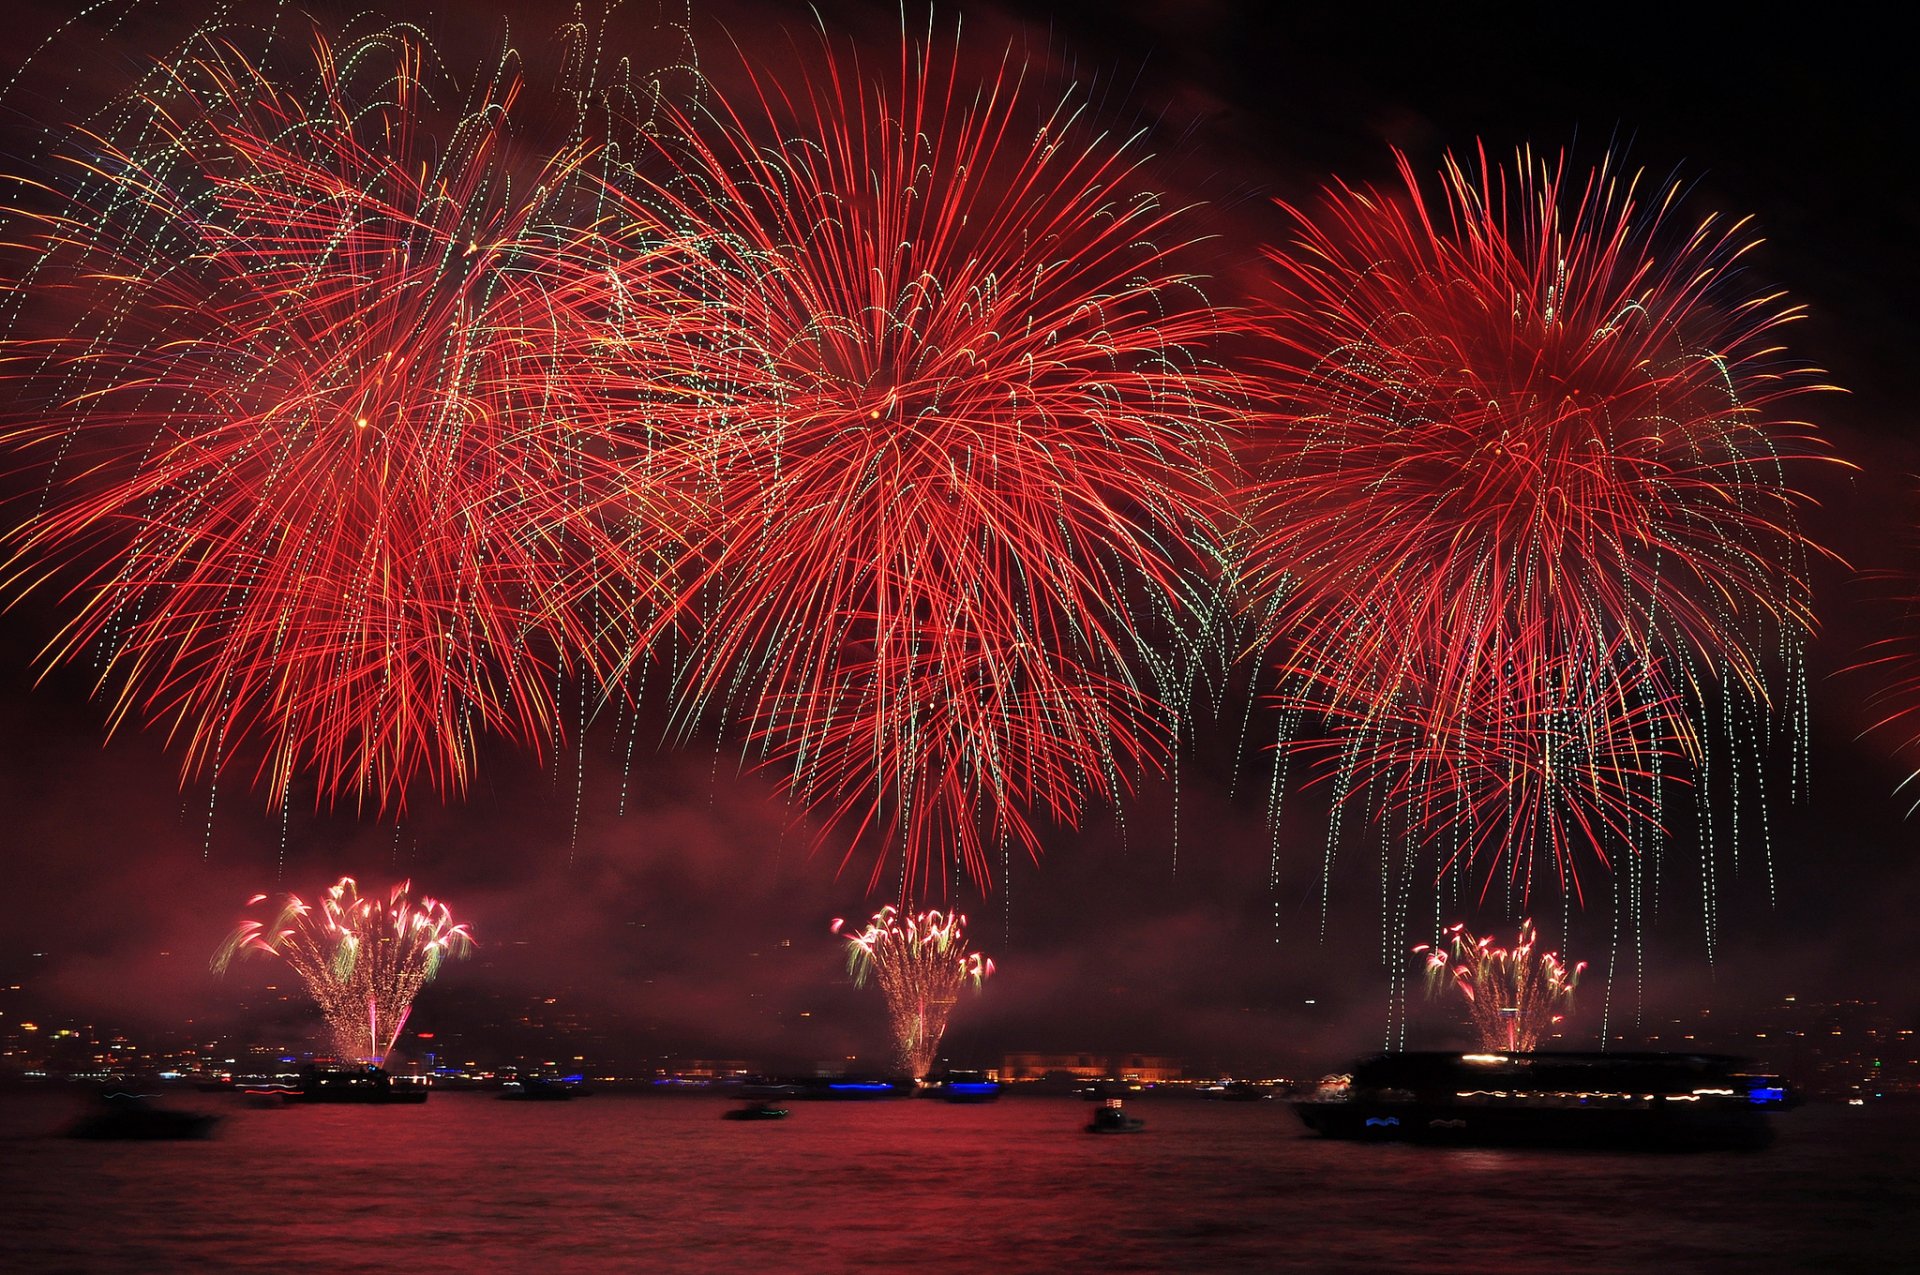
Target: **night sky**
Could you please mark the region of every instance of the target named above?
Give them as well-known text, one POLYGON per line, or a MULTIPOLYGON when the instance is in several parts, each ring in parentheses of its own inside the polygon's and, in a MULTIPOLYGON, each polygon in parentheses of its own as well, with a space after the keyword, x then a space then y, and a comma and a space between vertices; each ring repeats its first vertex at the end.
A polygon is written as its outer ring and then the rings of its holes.
MULTIPOLYGON (((1745 267, 1811 311, 1789 334, 1795 352, 1849 390, 1802 406, 1855 471, 1803 471, 1808 534, 1846 560, 1817 567, 1812 799, 1774 808, 1776 893, 1754 845, 1727 881, 1717 959, 1708 962, 1692 851, 1673 848, 1650 938, 1643 1016, 1806 998, 1874 997, 1902 1015, 1920 1008, 1904 950, 1920 869, 1887 741, 1861 737, 1872 678, 1839 672, 1901 615, 1875 606, 1869 573, 1902 565, 1913 551, 1915 448, 1909 391, 1920 261, 1912 246, 1914 114, 1896 41, 1828 14, 1818 26, 1740 7, 1350 6, 1120 2, 966 6, 967 37, 993 53, 1009 40, 1052 74, 1078 78, 1119 127, 1151 123, 1156 177, 1180 202, 1205 200, 1223 298, 1259 285, 1256 245, 1286 232, 1269 199, 1308 201, 1329 176, 1388 182, 1395 145, 1430 173, 1448 148, 1572 150, 1589 164, 1612 145, 1656 179, 1675 173, 1689 186, 1686 214, 1752 214, 1767 243, 1745 267)), ((230 1021, 240 991, 269 977, 264 967, 215 981, 206 960, 256 890, 317 890, 344 872, 374 883, 408 875, 471 923, 482 947, 422 999, 416 1025, 479 991, 556 996, 587 1009, 635 1054, 880 1061, 887 1052, 879 996, 848 987, 830 920, 870 914, 864 865, 836 876, 837 853, 726 746, 660 747, 597 727, 544 761, 492 746, 464 802, 418 798, 400 823, 296 801, 284 821, 241 783, 186 786, 160 732, 126 729, 108 744, 84 668, 39 673, 32 656, 57 627, 55 599, 33 595, 0 617, 0 972, 71 1012, 134 1028, 230 1021)), ((1225 1066, 1340 1056, 1378 1047, 1387 1021, 1377 876, 1363 843, 1343 848, 1322 919, 1323 796, 1295 792, 1279 828, 1278 886, 1270 887, 1264 760, 1223 726, 1170 781, 1148 783, 1116 816, 1095 808, 1080 832, 1057 832, 1038 866, 1016 860, 995 894, 958 896, 1000 973, 956 1014, 947 1053, 991 1062, 1003 1050, 1135 1050, 1225 1066)), ((804 34, 805 6, 730 2, 695 7, 703 58, 722 69, 730 41, 783 58, 782 23, 804 34)), ((178 29, 144 11, 119 34, 77 39, 98 52, 73 92, 105 97, 143 54, 161 54, 178 29)), ((390 12, 420 20, 456 69, 490 37, 491 7, 398 4, 390 12)), ((1605 971, 1612 917, 1602 888, 1566 938, 1557 894, 1533 901, 1550 942, 1605 971)), ((896 4, 822 3, 824 21, 882 49, 899 25, 896 4)), ((5 168, 18 173, 46 98, 18 91, 0 106, 5 168)), ((617 14, 611 42, 648 61, 651 5, 617 14)), ((1604 985, 1597 973, 1584 985, 1571 1034, 1592 1041, 1604 985)), ((533 5, 513 12, 515 39, 533 48, 546 34, 533 5)), ((1416 1005, 1414 1039, 1444 1040, 1448 1015, 1416 1005)), ((36 34, 79 5, 14 6, 36 34)), ((1472 915, 1481 928, 1511 929, 1502 899, 1472 915)), ((1620 987, 1614 1013, 1632 1018, 1634 991, 1620 987)))

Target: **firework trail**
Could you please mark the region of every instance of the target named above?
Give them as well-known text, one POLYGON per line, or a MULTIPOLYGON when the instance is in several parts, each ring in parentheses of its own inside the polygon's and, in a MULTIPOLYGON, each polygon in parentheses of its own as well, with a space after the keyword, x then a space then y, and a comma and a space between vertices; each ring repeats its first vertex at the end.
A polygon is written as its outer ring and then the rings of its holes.
MULTIPOLYGON (((313 906, 293 894, 282 896, 272 920, 245 920, 216 952, 213 969, 223 973, 234 957, 258 952, 283 960, 302 979, 327 1020, 338 1056, 379 1065, 390 1053, 422 988, 433 979, 447 956, 465 956, 473 943, 466 925, 455 925, 446 906, 430 898, 412 899, 410 881, 394 886, 385 900, 361 895, 353 877, 343 877, 313 906)), ((268 900, 263 893, 249 900, 250 907, 268 900)))
MULTIPOLYGON (((713 512, 677 569, 699 636, 682 669, 681 719, 730 722, 785 774, 794 799, 852 833, 847 856, 870 849, 876 878, 897 855, 904 890, 930 886, 955 859, 984 884, 996 849, 1038 850, 1037 817, 1073 825, 1087 800, 1118 797, 1138 771, 1162 765, 1179 705, 1152 663, 1182 645, 1220 505, 1215 478, 1230 379, 1203 357, 1221 322, 1198 292, 1184 216, 1138 190, 1144 161, 1134 142, 1097 132, 1075 100, 1042 100, 1011 57, 974 81, 957 40, 903 34, 897 65, 871 66, 827 40, 795 49, 796 73, 745 68, 743 89, 679 118, 656 138, 671 176, 637 183, 620 235, 642 244, 635 271, 608 270, 608 287, 650 315, 662 243, 689 263, 675 286, 700 293, 725 330, 691 331, 664 388, 651 358, 600 360, 619 397, 630 374, 650 402, 681 402, 648 425, 684 431, 670 446, 713 512)), ((659 324, 615 325, 651 350, 659 324)))
MULTIPOLYGON (((888 1004, 900 1067, 915 1081, 925 1077, 933 1064, 951 1012, 961 990, 970 983, 976 987, 994 970, 993 962, 977 952, 969 952, 964 934, 966 919, 961 914, 930 911, 909 915, 888 905, 875 914, 865 930, 847 934, 849 971, 860 986, 870 977, 877 981, 888 1004)), ((831 928, 837 934, 843 931, 844 920, 836 918, 831 928)))
POLYGON ((1476 862, 1505 865, 1520 898, 1532 893, 1535 856, 1513 852, 1516 847, 1546 847, 1563 891, 1582 896, 1579 851, 1589 851, 1608 867, 1607 848, 1639 846, 1660 823, 1659 782, 1699 755, 1699 745, 1674 695, 1618 640, 1594 661, 1564 659, 1536 671, 1521 690, 1509 667, 1482 665, 1466 699, 1439 725, 1431 717, 1436 671, 1416 653, 1398 673, 1402 681, 1377 703, 1357 705, 1345 685, 1327 690, 1296 680, 1294 706, 1321 690, 1327 735, 1293 740, 1293 751, 1340 776, 1343 804, 1366 799, 1375 820, 1430 851, 1443 877, 1476 862))
POLYGON ((304 69, 249 61, 232 35, 200 34, 160 67, 98 128, 75 135, 46 207, 30 214, 38 255, 16 283, 50 301, 14 324, 5 348, 9 377, 25 404, 4 436, 45 475, 40 505, 13 534, 15 584, 62 575, 72 613, 47 657, 93 662, 115 726, 131 717, 164 724, 184 749, 183 775, 217 778, 229 757, 248 752, 272 805, 284 801, 297 773, 311 774, 317 798, 399 808, 416 778, 445 794, 464 789, 482 732, 536 746, 559 731, 554 679, 596 641, 575 604, 596 586, 594 563, 618 560, 595 512, 618 475, 563 427, 576 405, 549 299, 577 270, 574 199, 587 189, 584 146, 530 154, 509 135, 509 113, 522 89, 510 54, 464 98, 430 71, 433 56, 413 30, 399 26, 337 45, 317 33, 304 69))
POLYGON ((1535 1050, 1555 1025, 1563 1021, 1585 963, 1565 966, 1556 953, 1536 951, 1537 937, 1532 921, 1522 921, 1513 949, 1496 948, 1491 938, 1477 938, 1460 923, 1446 929, 1451 954, 1440 945, 1418 945, 1412 952, 1425 953, 1429 987, 1435 991, 1449 983, 1466 998, 1480 1046, 1485 1049, 1524 1052, 1535 1050))
POLYGON ((1270 254, 1283 284, 1268 319, 1280 387, 1261 475, 1248 494, 1257 530, 1249 571, 1257 600, 1274 615, 1282 717, 1295 732, 1325 723, 1337 807, 1363 796, 1403 819, 1412 842, 1442 845, 1442 869, 1482 868, 1484 890, 1501 874, 1524 900, 1543 851, 1563 892, 1580 897, 1580 857, 1639 853, 1658 838, 1663 785, 1696 779, 1707 854, 1713 832, 1706 795, 1712 719, 1734 722, 1731 757, 1752 759, 1779 721, 1797 735, 1804 704, 1803 646, 1812 628, 1805 539, 1796 525, 1798 467, 1823 456, 1810 426, 1784 415, 1798 395, 1824 386, 1772 344, 1798 310, 1733 289, 1748 232, 1710 217, 1689 233, 1675 223, 1676 188, 1645 189, 1607 163, 1587 175, 1523 152, 1512 170, 1447 161, 1437 203, 1402 156, 1403 192, 1334 186, 1316 215, 1292 210, 1299 240, 1270 254))

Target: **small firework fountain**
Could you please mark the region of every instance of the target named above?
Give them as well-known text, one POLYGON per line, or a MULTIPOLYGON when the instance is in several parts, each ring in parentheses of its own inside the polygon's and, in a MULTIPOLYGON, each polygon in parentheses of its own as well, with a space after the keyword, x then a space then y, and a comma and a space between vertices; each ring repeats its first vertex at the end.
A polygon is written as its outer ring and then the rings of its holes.
MULTIPOLYGON (((384 900, 361 895, 355 879, 343 876, 315 905, 288 893, 269 922, 251 918, 240 925, 215 954, 213 969, 223 973, 234 957, 257 951, 285 960, 305 984, 326 1017, 340 1059, 382 1063, 398 1038, 417 995, 436 975, 445 957, 466 955, 473 943, 466 925, 455 925, 446 906, 430 898, 413 899, 410 881, 395 885, 384 900)), ((249 899, 249 908, 269 899, 264 893, 249 899)))
POLYGON ((1459 923, 1447 929, 1451 954, 1440 945, 1418 945, 1412 951, 1425 954, 1430 988, 1436 991, 1448 979, 1468 999, 1471 1021, 1483 1049, 1519 1052, 1535 1050, 1549 1029, 1563 1020, 1585 962, 1565 966, 1557 953, 1537 951, 1537 931, 1530 920, 1522 920, 1515 945, 1510 950, 1496 946, 1492 938, 1478 938, 1459 923))
MULTIPOLYGON (((993 961, 967 949, 964 915, 933 910, 909 915, 889 905, 875 914, 865 930, 847 934, 849 971, 862 987, 870 975, 876 979, 888 1003, 901 1068, 917 1081, 928 1073, 960 990, 969 983, 977 987, 994 969, 993 961)), ((841 934, 845 921, 836 917, 831 931, 841 934)))

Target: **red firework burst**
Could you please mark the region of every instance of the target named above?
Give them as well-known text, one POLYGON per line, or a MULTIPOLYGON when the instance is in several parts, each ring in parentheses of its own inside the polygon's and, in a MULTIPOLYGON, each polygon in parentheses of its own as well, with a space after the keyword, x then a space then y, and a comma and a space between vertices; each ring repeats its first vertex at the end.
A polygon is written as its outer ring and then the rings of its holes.
MULTIPOLYGON (((778 79, 749 66, 740 100, 721 98, 661 141, 673 173, 634 202, 628 235, 643 242, 678 241, 712 313, 728 322, 667 363, 690 377, 688 440, 674 453, 697 466, 716 510, 681 567, 701 635, 686 681, 690 709, 743 720, 805 804, 857 831, 852 845, 897 848, 916 892, 955 855, 984 883, 992 847, 1038 848, 1030 810, 1072 824, 1088 793, 1105 799, 1165 752, 1169 712, 1136 678, 1145 630, 1176 631, 1196 582, 1191 568, 1218 504, 1210 484, 1227 378, 1200 355, 1218 327, 1187 266, 1181 217, 1135 189, 1141 161, 1128 146, 1093 132, 1072 100, 1040 105, 1009 59, 978 83, 963 73, 961 49, 903 37, 898 64, 880 75, 826 41, 796 52, 806 71, 778 79)), ((608 279, 622 297, 655 287, 646 266, 608 279)))
POLYGON ((505 133, 519 81, 503 72, 436 136, 421 44, 399 28, 336 48, 317 38, 311 86, 300 90, 211 37, 198 40, 83 149, 59 212, 45 216, 35 286, 64 285, 79 316, 61 336, 9 343, 40 410, 9 438, 50 458, 44 506, 15 536, 25 557, 56 568, 86 562, 74 617, 49 651, 69 660, 97 650, 115 721, 144 716, 185 739, 186 773, 214 773, 236 751, 256 749, 270 802, 283 799, 297 771, 311 771, 319 797, 401 804, 415 777, 444 792, 465 786, 477 733, 490 730, 536 745, 557 728, 550 687, 558 665, 591 642, 568 606, 584 564, 599 554, 592 525, 573 511, 591 505, 597 463, 558 427, 571 399, 548 299, 566 255, 552 223, 582 161, 577 149, 523 168, 505 133))
POLYGON ((1585 176, 1523 154, 1514 171, 1448 162, 1436 206, 1403 156, 1404 193, 1337 186, 1318 217, 1296 212, 1298 243, 1270 254, 1282 278, 1282 300, 1268 317, 1285 378, 1264 477, 1252 493, 1259 530, 1252 573, 1275 604, 1288 706, 1336 722, 1348 762, 1390 750, 1396 785, 1441 773, 1440 800, 1402 793, 1420 819, 1450 822, 1460 765, 1479 809, 1517 801, 1516 837, 1542 827, 1564 874, 1573 847, 1604 851, 1617 811, 1648 808, 1649 758, 1691 752, 1690 712, 1713 685, 1767 704, 1797 706, 1800 647, 1812 624, 1792 470, 1817 452, 1810 427, 1779 415, 1787 401, 1819 384, 1770 344, 1795 311, 1772 297, 1731 296, 1730 273, 1749 245, 1742 228, 1709 218, 1689 235, 1672 225, 1673 187, 1647 200, 1608 164, 1585 176), (1573 686, 1578 718, 1603 722, 1601 750, 1582 749, 1599 784, 1571 821, 1535 819, 1558 746, 1551 740, 1573 686))

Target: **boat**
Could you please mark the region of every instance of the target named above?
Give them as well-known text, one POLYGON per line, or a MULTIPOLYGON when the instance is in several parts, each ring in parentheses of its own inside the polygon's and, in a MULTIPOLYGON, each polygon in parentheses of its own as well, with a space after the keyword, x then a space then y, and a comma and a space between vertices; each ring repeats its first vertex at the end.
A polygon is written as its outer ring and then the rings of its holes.
POLYGON ((1145 1120, 1128 1115, 1121 1098, 1106 1098, 1096 1107, 1089 1122, 1085 1127, 1086 1132, 1107 1134, 1140 1132, 1145 1126, 1145 1120))
POLYGON ((412 1104, 426 1103, 430 1090, 426 1077, 394 1077, 381 1068, 370 1067, 357 1070, 314 1070, 303 1073, 299 1087, 282 1093, 283 1101, 311 1103, 412 1104))
POLYGON ((102 1094, 100 1107, 67 1128, 67 1137, 96 1140, 178 1140, 207 1138, 222 1118, 217 1115, 159 1107, 150 1103, 148 1095, 117 1091, 102 1094))
POLYGON ((1744 1060, 1725 1055, 1666 1053, 1535 1052, 1410 1052, 1380 1055, 1355 1064, 1349 1073, 1326 1078, 1311 1097, 1293 1100, 1292 1107, 1309 1129, 1328 1138, 1472 1144, 1663 1149, 1761 1148, 1772 1142, 1771 1111, 1788 1105, 1787 1089, 1773 1078, 1749 1073, 1744 1060))
POLYGON ((533 1101, 566 1101, 583 1094, 577 1077, 565 1079, 545 1076, 530 1075, 504 1081, 499 1096, 502 1100, 533 1101))
POLYGON ((788 1108, 773 1106, 771 1102, 764 1100, 753 1100, 745 1103, 741 1106, 724 1112, 722 1118, 734 1121, 759 1121, 785 1119, 791 1114, 788 1108))
POLYGON ((899 1098, 911 1092, 911 1082, 847 1077, 812 1080, 803 1086, 798 1096, 815 1100, 852 1101, 872 1101, 899 1098))
POLYGON ((929 1081, 927 1094, 947 1102, 962 1104, 979 1104, 997 1101, 1002 1095, 1002 1085, 982 1071, 952 1071, 937 1080, 929 1081))

